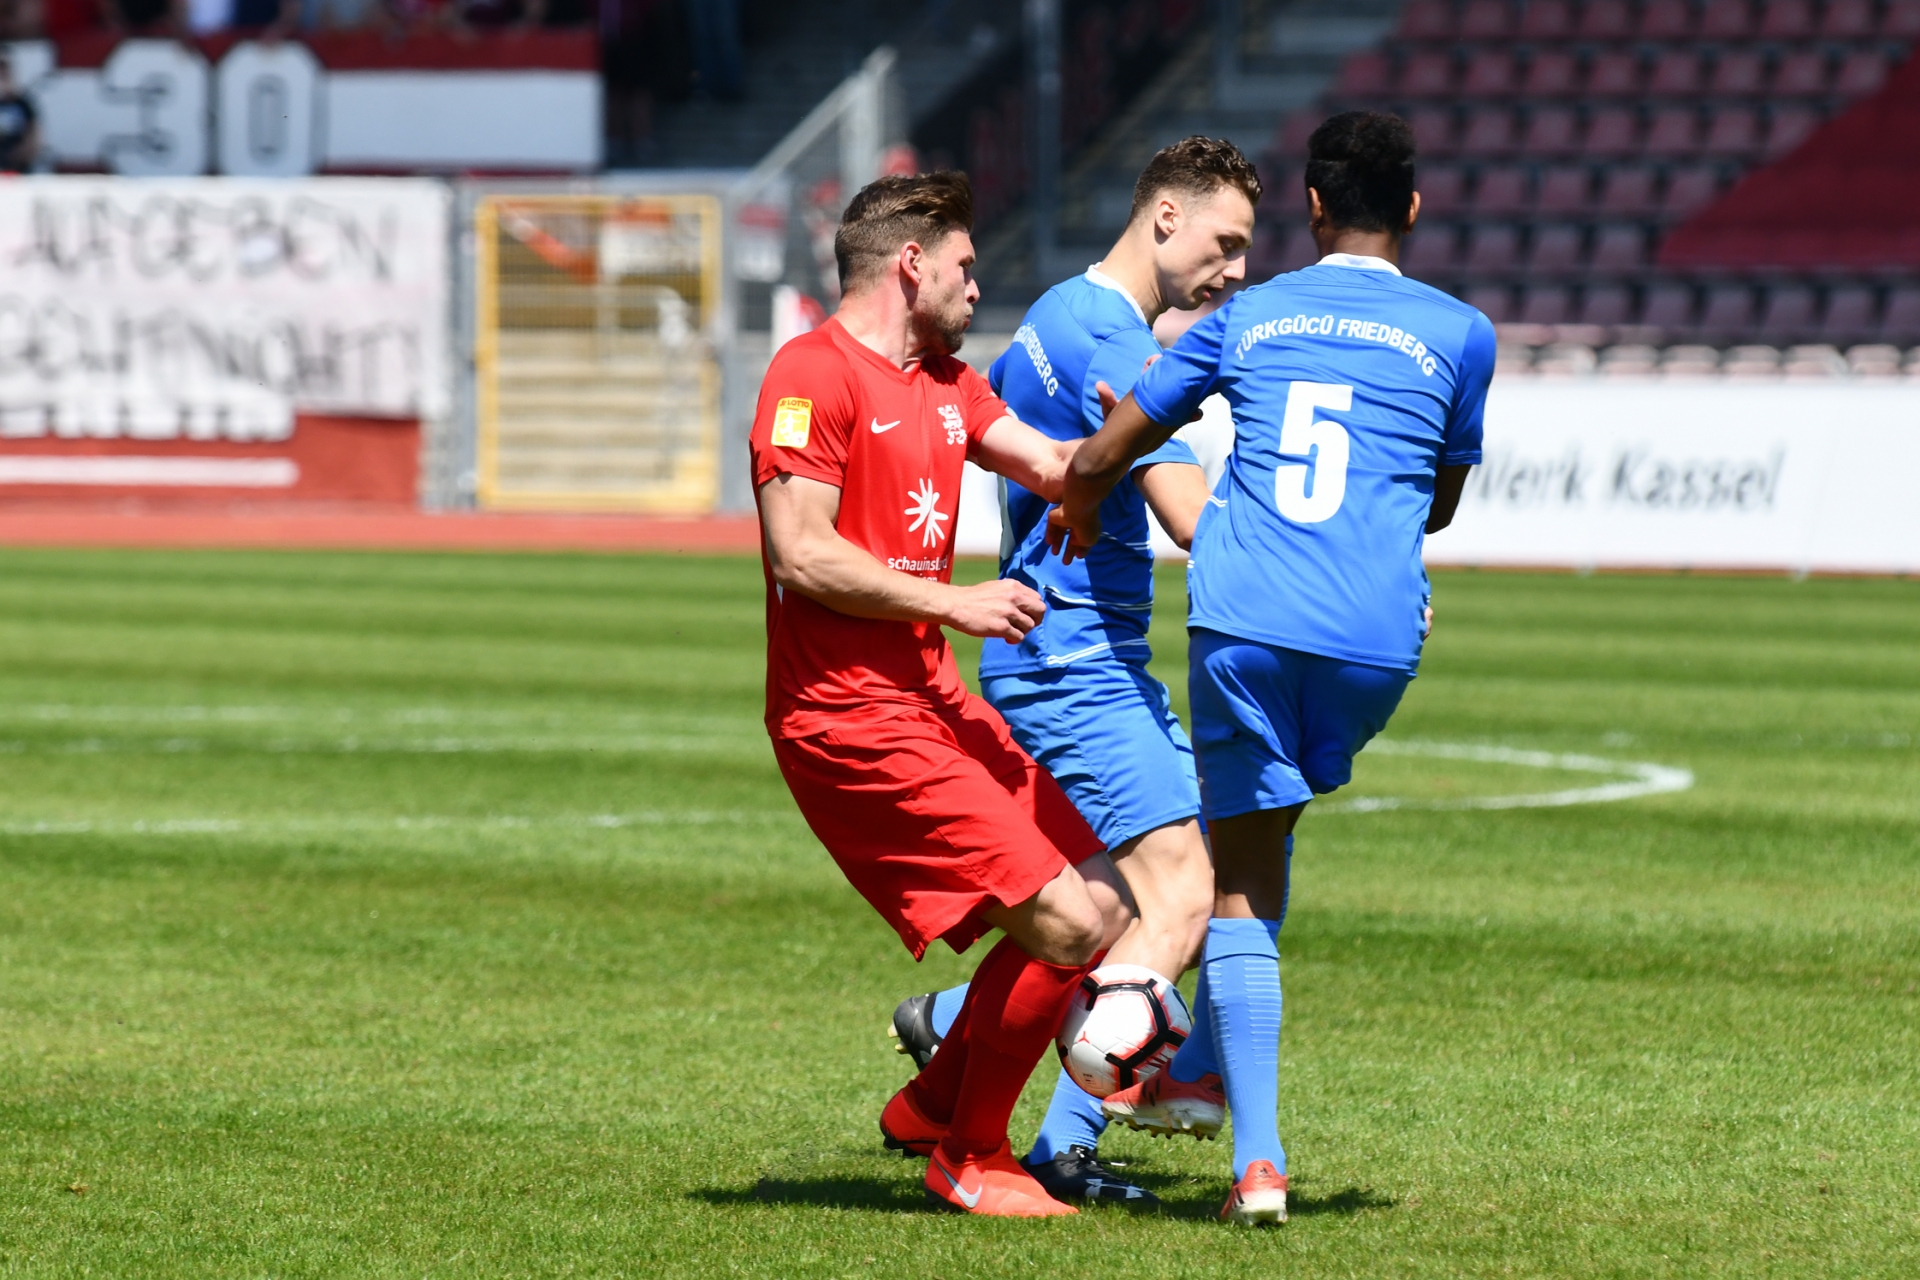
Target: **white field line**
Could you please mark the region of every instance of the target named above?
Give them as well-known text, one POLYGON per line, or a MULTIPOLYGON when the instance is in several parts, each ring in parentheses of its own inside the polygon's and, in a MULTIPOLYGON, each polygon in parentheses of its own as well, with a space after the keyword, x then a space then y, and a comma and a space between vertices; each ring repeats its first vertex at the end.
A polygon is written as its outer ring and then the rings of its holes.
POLYGON ((1695 783, 1691 770, 1647 762, 1620 761, 1582 754, 1561 754, 1488 745, 1376 739, 1364 750, 1383 755, 1420 756, 1609 775, 1622 779, 1597 786, 1513 795, 1468 797, 1448 800, 1421 800, 1390 797, 1367 797, 1314 805, 1321 812, 1363 813, 1396 810, 1491 810, 1565 806, 1611 802, 1687 790, 1695 783))

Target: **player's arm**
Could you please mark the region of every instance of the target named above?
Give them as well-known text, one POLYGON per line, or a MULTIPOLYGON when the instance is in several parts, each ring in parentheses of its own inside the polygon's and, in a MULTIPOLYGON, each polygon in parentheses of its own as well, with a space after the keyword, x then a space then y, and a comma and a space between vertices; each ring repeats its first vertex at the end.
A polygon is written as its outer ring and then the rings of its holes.
POLYGON ((783 590, 794 591, 840 613, 863 618, 939 623, 976 636, 1018 641, 1042 619, 1045 607, 1039 595, 1026 585, 1004 578, 962 588, 893 570, 839 535, 836 526, 841 496, 840 487, 819 480, 784 472, 771 476, 759 489, 759 505, 768 558, 774 580, 783 590))
POLYGON ((1049 501, 1059 501, 1068 464, 1083 441, 1058 441, 1009 414, 993 422, 971 448, 970 457, 977 465, 1013 481, 1049 501))
POLYGON ((1430 535, 1447 528, 1455 516, 1472 464, 1443 464, 1438 468, 1430 512, 1425 531, 1430 535))
POLYGON ((1190 550, 1195 530, 1210 494, 1204 471, 1199 465, 1177 462, 1152 462, 1134 471, 1134 481, 1161 526, 1182 550, 1190 550))
POLYGON ((1131 392, 1108 415, 1101 429, 1081 444, 1068 467, 1059 507, 1049 514, 1048 544, 1069 563, 1092 547, 1100 537, 1099 505, 1137 460, 1168 441, 1180 424, 1161 424, 1148 417, 1131 392))

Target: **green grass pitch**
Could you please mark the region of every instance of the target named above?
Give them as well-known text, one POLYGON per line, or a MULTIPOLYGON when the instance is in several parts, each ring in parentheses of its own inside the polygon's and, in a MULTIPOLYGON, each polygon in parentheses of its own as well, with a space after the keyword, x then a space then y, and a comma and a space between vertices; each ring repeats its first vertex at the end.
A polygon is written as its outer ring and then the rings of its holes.
MULTIPOLYGON (((1370 752, 1352 788, 1303 820, 1285 954, 1281 1116, 1295 1187, 1295 1220, 1273 1233, 1233 1232, 1210 1220, 1226 1189, 1227 1146, 1115 1134, 1108 1148, 1171 1206, 1156 1220, 1102 1210, 1048 1223, 967 1221, 923 1209, 919 1166, 882 1153, 873 1120, 908 1071, 881 1034, 894 1000, 959 979, 971 965, 940 950, 917 969, 796 818, 758 726, 762 641, 759 567, 747 559, 0 552, 0 1277, 709 1276, 840 1277, 1915 1276, 1920 1258, 1920 583, 1438 574, 1439 631, 1388 738, 1416 752, 1459 743, 1552 753, 1551 758, 1370 752), (1580 807, 1354 809, 1353 798, 1442 805, 1608 782, 1554 765, 1570 753, 1693 771, 1692 789, 1580 807)), ((1184 708, 1180 580, 1163 576, 1157 664, 1184 708)), ((1043 1068, 1016 1118, 1016 1140, 1030 1136, 1051 1078, 1043 1068)))

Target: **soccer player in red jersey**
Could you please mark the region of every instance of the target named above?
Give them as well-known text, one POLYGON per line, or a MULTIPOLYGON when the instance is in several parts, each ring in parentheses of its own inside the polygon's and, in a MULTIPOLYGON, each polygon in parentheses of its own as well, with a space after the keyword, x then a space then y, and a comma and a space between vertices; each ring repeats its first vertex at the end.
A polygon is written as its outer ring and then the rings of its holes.
POLYGON ((961 952, 995 926, 1006 933, 976 969, 963 1007, 937 1056, 887 1104, 879 1123, 888 1146, 930 1156, 925 1185, 936 1203, 983 1215, 1046 1216, 1076 1212, 1050 1197, 1011 1155, 1006 1126, 1021 1089, 1056 1032, 1068 996, 1130 919, 1124 887, 1096 836, 1055 781, 1016 744, 999 714, 964 687, 941 625, 991 639, 1018 641, 1044 616, 1039 594, 1011 580, 952 586, 952 540, 964 460, 970 459, 1056 501, 1075 443, 1056 442, 1013 417, 981 376, 955 358, 974 305, 971 189, 962 173, 878 179, 852 199, 835 238, 844 301, 826 325, 781 347, 765 376, 750 440, 768 583, 768 727, 778 764, 803 815, 847 877, 919 958, 936 937, 961 952))

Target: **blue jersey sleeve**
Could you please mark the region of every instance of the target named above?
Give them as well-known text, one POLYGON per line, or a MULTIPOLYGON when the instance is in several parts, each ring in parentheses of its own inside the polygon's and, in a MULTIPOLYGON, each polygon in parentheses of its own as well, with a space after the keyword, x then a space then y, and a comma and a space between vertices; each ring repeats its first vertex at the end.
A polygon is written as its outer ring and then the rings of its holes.
MULTIPOLYGON (((1089 434, 1098 429, 1103 419, 1097 387, 1103 380, 1121 399, 1131 390, 1150 365, 1157 362, 1165 353, 1148 329, 1130 328, 1115 333, 1101 343, 1090 362, 1084 381, 1082 399, 1089 434)), ((1133 469, 1164 462, 1182 462, 1198 466, 1197 458, 1185 441, 1169 439, 1165 444, 1137 461, 1133 469)))
POLYGON ((1006 363, 1013 348, 1011 346, 992 362, 987 373, 987 380, 991 389, 995 395, 1004 396, 1003 389, 1006 363))
POLYGON ((1222 358, 1228 317, 1232 308, 1231 302, 1190 327, 1166 353, 1139 377, 1132 388, 1136 402, 1152 421, 1162 424, 1183 424, 1189 421, 1201 402, 1215 390, 1222 358))
POLYGON ((1467 335, 1462 354, 1462 376, 1446 426, 1440 459, 1441 465, 1471 465, 1481 463, 1484 409, 1495 361, 1496 337, 1494 328, 1484 315, 1476 315, 1467 335))

